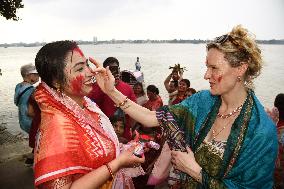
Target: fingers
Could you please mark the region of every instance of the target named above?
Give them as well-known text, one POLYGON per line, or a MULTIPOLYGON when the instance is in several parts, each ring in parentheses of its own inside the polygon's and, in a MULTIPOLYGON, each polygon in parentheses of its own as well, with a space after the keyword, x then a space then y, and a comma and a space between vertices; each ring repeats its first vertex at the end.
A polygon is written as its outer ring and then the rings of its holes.
POLYGON ((115 79, 111 72, 109 68, 109 66, 106 67, 106 72, 107 76, 113 80, 115 80, 115 79))
POLYGON ((100 67, 102 66, 96 61, 96 60, 91 57, 89 57, 90 62, 96 66, 97 68, 100 67))
POLYGON ((95 74, 95 75, 99 73, 104 73, 105 72, 105 68, 102 67, 96 60, 91 57, 89 57, 90 64, 91 62, 95 67, 96 68, 92 68, 91 71, 91 72, 95 74))
POLYGON ((133 153, 134 152, 135 146, 133 144, 130 148, 129 146, 129 149, 126 150, 129 151, 133 153))
POLYGON ((139 158, 137 159, 140 164, 145 162, 145 158, 144 153, 141 158, 138 157, 134 155, 136 158, 139 158))
POLYGON ((187 146, 186 149, 188 154, 191 154, 189 155, 194 156, 194 154, 189 146, 187 146))
POLYGON ((190 148, 191 147, 186 146, 186 149, 188 153, 191 153, 192 152, 190 148))
POLYGON ((134 155, 135 157, 135 163, 133 167, 136 168, 134 167, 139 167, 141 164, 145 162, 145 157, 143 154, 141 158, 138 157, 134 155))
POLYGON ((106 72, 105 68, 102 67, 96 68, 91 71, 96 74, 101 73, 105 73, 106 72))

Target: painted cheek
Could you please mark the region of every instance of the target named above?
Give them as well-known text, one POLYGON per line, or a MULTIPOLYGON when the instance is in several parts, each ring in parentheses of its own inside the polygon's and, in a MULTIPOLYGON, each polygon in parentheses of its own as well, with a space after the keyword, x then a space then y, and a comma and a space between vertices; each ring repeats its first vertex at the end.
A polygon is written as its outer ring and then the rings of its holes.
POLYGON ((222 80, 222 76, 219 76, 217 79, 217 80, 219 84, 222 80))
POLYGON ((77 48, 74 49, 74 51, 78 52, 83 58, 84 56, 84 55, 81 49, 77 47, 77 48))
POLYGON ((82 90, 83 84, 83 78, 85 78, 81 75, 79 76, 78 76, 73 80, 71 81, 71 85, 72 89, 76 94, 80 94, 82 90))

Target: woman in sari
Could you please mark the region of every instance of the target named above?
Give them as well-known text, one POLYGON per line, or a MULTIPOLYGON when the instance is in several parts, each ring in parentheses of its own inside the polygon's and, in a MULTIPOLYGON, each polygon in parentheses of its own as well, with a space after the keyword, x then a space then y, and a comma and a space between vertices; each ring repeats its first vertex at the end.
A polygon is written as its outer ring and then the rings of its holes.
POLYGON ((283 189, 284 187, 284 94, 282 93, 281 93, 277 95, 274 102, 274 107, 277 108, 278 112, 277 120, 276 123, 278 138, 278 143, 279 147, 276 165, 275 174, 275 188, 278 189, 283 189))
POLYGON ((35 92, 34 97, 38 104, 41 112, 41 120, 37 136, 35 152, 35 164, 34 168, 35 184, 36 188, 85 188, 134 188, 130 178, 125 175, 121 168, 137 166, 144 161, 144 157, 140 158, 133 155, 134 147, 132 147, 120 154, 119 142, 117 137, 109 120, 96 104, 85 96, 92 90, 93 77, 98 69, 93 70, 89 67, 88 62, 84 55, 75 42, 71 41, 59 41, 47 44, 40 49, 35 60, 36 68, 40 76, 42 81, 35 92))
POLYGON ((181 102, 188 97, 188 90, 190 87, 190 81, 187 79, 183 79, 179 81, 178 86, 177 94, 173 97, 173 99, 169 105, 173 105, 177 104, 181 102))
POLYGON ((171 160, 174 170, 171 176, 175 176, 176 182, 172 183, 172 188, 244 188, 267 189, 273 187, 273 175, 277 150, 277 135, 275 125, 267 115, 264 109, 251 88, 253 78, 259 75, 262 65, 261 52, 252 35, 242 26, 237 26, 229 33, 219 37, 207 44, 206 71, 204 78, 209 81, 210 89, 196 93, 179 104, 171 106, 165 106, 156 111, 150 111, 130 101, 113 87, 114 79, 108 69, 102 70, 98 73, 97 81, 104 92, 110 96, 122 109, 134 119, 146 126, 153 127, 161 125, 168 144, 171 149, 171 160))
POLYGON ((150 110, 156 110, 162 106, 163 106, 163 102, 160 96, 159 95, 159 89, 154 85, 150 85, 148 86, 147 87, 147 92, 148 100, 144 105, 143 103, 143 107, 144 107, 150 110))

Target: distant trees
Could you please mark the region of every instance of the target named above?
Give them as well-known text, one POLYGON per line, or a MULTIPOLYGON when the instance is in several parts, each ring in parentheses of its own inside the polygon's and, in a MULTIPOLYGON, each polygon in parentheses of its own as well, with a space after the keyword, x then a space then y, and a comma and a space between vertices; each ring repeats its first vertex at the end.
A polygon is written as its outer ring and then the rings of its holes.
POLYGON ((16 14, 17 9, 22 8, 25 6, 22 4, 22 0, 1 0, 0 3, 0 15, 4 17, 8 20, 13 19, 11 20, 18 21, 19 19, 19 18, 16 14))

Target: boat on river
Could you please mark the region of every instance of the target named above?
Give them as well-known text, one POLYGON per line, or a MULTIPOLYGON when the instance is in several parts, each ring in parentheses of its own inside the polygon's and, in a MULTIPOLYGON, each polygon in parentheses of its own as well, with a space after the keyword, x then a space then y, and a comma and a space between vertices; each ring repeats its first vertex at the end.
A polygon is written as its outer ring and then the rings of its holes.
POLYGON ((144 83, 144 77, 143 72, 135 70, 136 71, 124 70, 122 71, 121 72, 121 80, 127 83, 132 86, 136 83, 139 82, 144 83))

